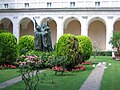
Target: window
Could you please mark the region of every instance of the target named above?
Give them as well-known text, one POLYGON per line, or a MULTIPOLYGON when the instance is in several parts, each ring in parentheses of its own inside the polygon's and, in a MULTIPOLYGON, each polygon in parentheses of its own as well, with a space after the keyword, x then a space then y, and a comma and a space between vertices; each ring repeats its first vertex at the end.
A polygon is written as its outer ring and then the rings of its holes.
POLYGON ((26 9, 27 8, 29 7, 29 3, 26 3, 24 4, 26 9))
POLYGON ((52 3, 51 2, 47 2, 47 7, 51 7, 52 5, 52 3))
POLYGON ((75 2, 70 2, 70 7, 75 7, 75 2))
POLYGON ((100 2, 95 2, 95 6, 98 7, 100 6, 100 2))
POLYGON ((8 4, 4 4, 4 8, 8 8, 8 4))

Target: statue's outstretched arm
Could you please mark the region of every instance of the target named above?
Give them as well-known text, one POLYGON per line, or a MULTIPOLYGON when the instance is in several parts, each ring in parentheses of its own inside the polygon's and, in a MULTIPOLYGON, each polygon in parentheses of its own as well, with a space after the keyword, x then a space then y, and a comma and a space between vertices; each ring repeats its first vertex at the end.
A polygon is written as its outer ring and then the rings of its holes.
POLYGON ((41 28, 40 25, 38 25, 34 17, 33 18, 35 22, 35 27, 38 32, 41 32, 41 28))
POLYGON ((38 25, 39 26, 36 21, 34 17, 33 18, 35 22, 35 29, 38 25))

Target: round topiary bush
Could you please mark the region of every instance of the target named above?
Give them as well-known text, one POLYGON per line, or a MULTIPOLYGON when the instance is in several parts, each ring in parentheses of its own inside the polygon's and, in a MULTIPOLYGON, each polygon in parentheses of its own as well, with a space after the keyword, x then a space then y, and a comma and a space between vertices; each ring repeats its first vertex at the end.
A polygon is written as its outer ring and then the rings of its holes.
POLYGON ((30 35, 24 35, 26 36, 22 36, 19 40, 18 44, 20 52, 20 55, 25 53, 25 52, 30 50, 34 50, 34 36, 30 35))
POLYGON ((70 34, 66 34, 62 35, 59 39, 57 44, 56 45, 56 50, 55 48, 56 52, 56 56, 59 58, 56 58, 61 60, 58 60, 60 65, 62 65, 66 67, 66 68, 70 70, 72 68, 78 63, 77 57, 78 53, 77 48, 78 50, 78 41, 76 37, 74 35, 70 34))
POLYGON ((12 34, 7 32, 2 32, 4 33, 0 33, 0 63, 7 63, 5 64, 10 63, 11 65, 14 61, 15 62, 18 57, 18 52, 17 41, 16 37, 12 34))
POLYGON ((84 61, 89 59, 91 55, 92 51, 92 43, 89 37, 81 35, 79 36, 77 36, 79 44, 79 48, 82 48, 80 49, 79 49, 79 53, 82 53, 82 62, 84 62, 84 61))

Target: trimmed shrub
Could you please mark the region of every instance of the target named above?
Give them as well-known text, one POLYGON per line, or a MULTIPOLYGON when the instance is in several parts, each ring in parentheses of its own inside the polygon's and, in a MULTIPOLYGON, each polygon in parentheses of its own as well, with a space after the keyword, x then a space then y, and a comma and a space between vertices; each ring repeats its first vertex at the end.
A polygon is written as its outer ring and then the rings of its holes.
MULTIPOLYGON (((6 29, 0 29, 0 33, 7 32, 8 32, 6 29)), ((9 32, 9 33, 10 33, 11 32, 9 32)))
POLYGON ((78 41, 76 37, 74 35, 70 34, 66 34, 62 35, 59 39, 57 44, 56 45, 56 59, 60 59, 61 60, 57 60, 61 66, 65 66, 66 68, 70 70, 72 68, 78 63, 77 56, 78 58, 78 50, 77 52, 78 48, 78 41))
POLYGON ((82 53, 82 62, 84 62, 84 61, 89 59, 91 55, 92 51, 92 43, 89 37, 80 35, 81 36, 77 36, 79 44, 79 49, 80 47, 79 52, 80 53, 82 53))
POLYGON ((18 44, 20 52, 20 56, 22 54, 24 54, 28 51, 30 50, 34 50, 34 36, 30 35, 24 35, 26 36, 22 36, 19 40, 18 44))
MULTIPOLYGON (((112 56, 112 51, 97 51, 96 54, 96 56, 112 56)), ((92 53, 92 56, 94 56, 94 50, 92 53)))
POLYGON ((11 63, 11 64, 16 61, 16 60, 18 57, 18 52, 17 41, 16 37, 12 34, 7 32, 2 32, 4 33, 0 33, 0 63, 11 63))

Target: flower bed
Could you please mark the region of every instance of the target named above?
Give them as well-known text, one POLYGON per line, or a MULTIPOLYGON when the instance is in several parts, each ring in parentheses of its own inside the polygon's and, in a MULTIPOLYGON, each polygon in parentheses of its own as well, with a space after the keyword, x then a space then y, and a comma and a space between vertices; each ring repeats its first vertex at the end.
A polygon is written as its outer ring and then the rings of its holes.
MULTIPOLYGON (((71 71, 82 71, 86 70, 85 66, 81 66, 73 68, 72 67, 71 71)), ((58 72, 63 71, 69 71, 65 69, 60 66, 55 66, 51 69, 55 71, 60 71, 58 72)))
POLYGON ((90 61, 91 62, 82 62, 82 65, 92 65, 94 63, 90 61))
POLYGON ((0 70, 9 69, 15 69, 18 68, 14 65, 8 64, 9 65, 3 64, 5 65, 0 65, 0 70))

